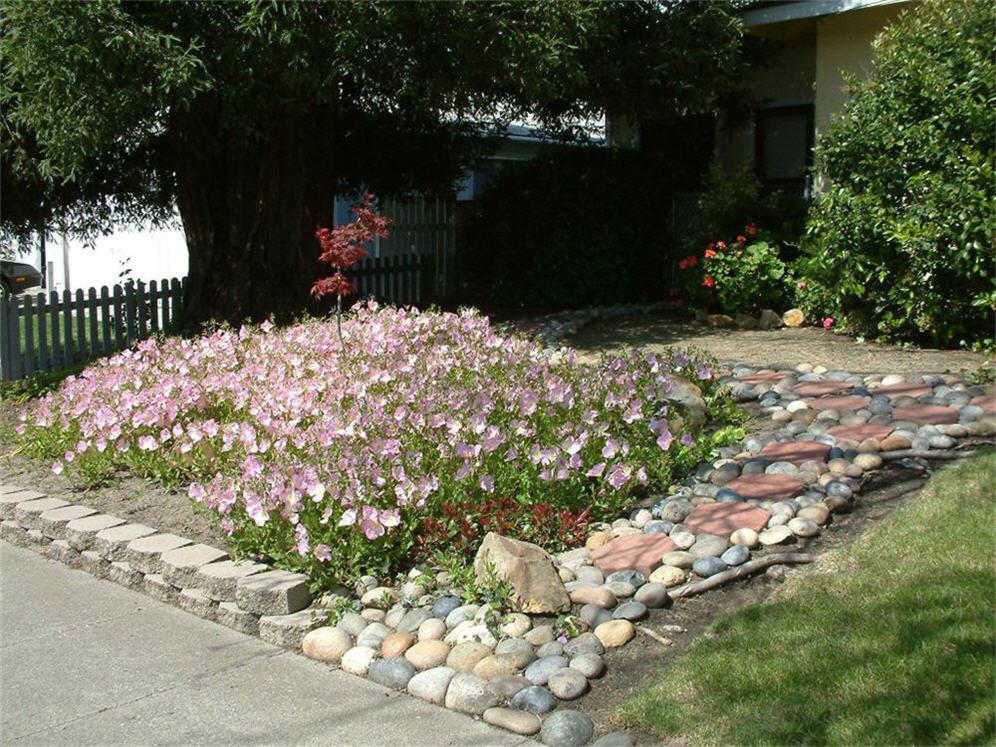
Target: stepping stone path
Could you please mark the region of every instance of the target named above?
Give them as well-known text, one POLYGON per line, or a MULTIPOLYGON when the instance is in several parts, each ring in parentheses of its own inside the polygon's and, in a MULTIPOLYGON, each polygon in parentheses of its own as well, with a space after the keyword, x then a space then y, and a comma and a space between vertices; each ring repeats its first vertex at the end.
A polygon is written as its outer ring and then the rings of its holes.
MULTIPOLYGON (((774 434, 750 437, 652 503, 610 524, 594 524, 586 545, 553 558, 573 605, 573 614, 556 622, 519 613, 494 622, 489 608, 461 604, 460 592, 443 573, 427 582, 416 569, 392 589, 367 576, 356 586, 355 611, 338 616, 334 626, 324 626, 329 609, 309 596, 307 577, 253 563, 228 560, 227 553, 13 485, 0 485, 0 538, 162 599, 198 615, 373 680, 381 685, 474 716, 519 735, 536 735, 550 745, 583 745, 593 740, 595 724, 569 704, 594 686, 606 667, 606 650, 625 645, 642 629, 658 640, 682 630, 655 620, 687 584, 819 535, 838 513, 860 498, 861 477, 904 449, 929 457, 932 449, 954 449, 962 439, 996 437, 996 392, 992 386, 972 386, 950 376, 864 377, 807 366, 777 372, 736 363, 720 377, 736 400, 758 403, 761 414, 780 424, 774 434)), ((624 733, 604 736, 600 743, 629 743, 624 733)))

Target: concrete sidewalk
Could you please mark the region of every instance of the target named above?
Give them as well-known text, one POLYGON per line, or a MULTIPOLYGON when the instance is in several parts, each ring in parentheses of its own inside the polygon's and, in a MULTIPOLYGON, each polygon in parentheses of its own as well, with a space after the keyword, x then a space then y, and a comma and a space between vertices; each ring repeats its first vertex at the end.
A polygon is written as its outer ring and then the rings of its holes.
POLYGON ((244 745, 528 745, 534 742, 342 672, 229 629, 7 543, 0 543, 0 743, 7 745, 89 744, 112 745, 181 744, 244 745))

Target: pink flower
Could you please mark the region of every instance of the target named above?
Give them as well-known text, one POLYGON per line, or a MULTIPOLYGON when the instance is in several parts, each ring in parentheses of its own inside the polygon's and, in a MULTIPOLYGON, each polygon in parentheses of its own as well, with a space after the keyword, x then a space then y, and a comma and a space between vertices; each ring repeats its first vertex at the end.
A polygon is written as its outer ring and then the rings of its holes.
POLYGON ((804 281, 800 281, 798 282, 797 283, 797 289, 803 289, 807 287, 807 283, 804 281))
POLYGON ((52 466, 52 472, 57 475, 61 475, 64 471, 64 467, 61 461, 56 461, 52 466))
POLYGON ((331 549, 328 545, 322 544, 317 544, 313 551, 315 558, 323 562, 331 561, 331 549))
POLYGON ((823 325, 824 329, 828 330, 832 328, 835 321, 832 317, 828 317, 823 320, 823 325))

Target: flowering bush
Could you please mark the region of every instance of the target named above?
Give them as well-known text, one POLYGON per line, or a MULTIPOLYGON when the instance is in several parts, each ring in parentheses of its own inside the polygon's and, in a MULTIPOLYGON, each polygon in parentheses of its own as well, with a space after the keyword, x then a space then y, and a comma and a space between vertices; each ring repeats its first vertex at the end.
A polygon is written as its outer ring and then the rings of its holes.
POLYGON ((486 319, 470 311, 457 315, 370 306, 358 307, 342 326, 351 356, 341 359, 332 323, 314 320, 277 330, 269 324, 237 330, 222 329, 196 339, 150 340, 90 367, 24 414, 18 432, 35 452, 57 460, 54 468, 94 482, 121 469, 174 484, 189 484, 189 496, 214 514, 236 552, 263 555, 329 586, 360 573, 403 569, 424 531, 451 538, 430 520, 446 520, 445 506, 485 507, 489 500, 504 511, 512 500, 539 523, 556 513, 564 531, 546 532, 568 539, 571 522, 614 518, 642 486, 668 485, 675 464, 695 464, 715 443, 684 431, 665 401, 677 374, 699 383, 707 393, 716 391, 711 369, 679 352, 660 354, 638 351, 591 366, 576 365, 571 352, 554 361, 533 342, 496 336, 486 319))
POLYGON ((678 266, 684 274, 684 288, 687 295, 696 305, 729 313, 752 313, 764 308, 781 308, 787 296, 788 272, 786 265, 780 258, 777 247, 757 237, 757 230, 752 224, 731 243, 720 241, 709 244, 701 258, 693 254, 680 261, 678 266))

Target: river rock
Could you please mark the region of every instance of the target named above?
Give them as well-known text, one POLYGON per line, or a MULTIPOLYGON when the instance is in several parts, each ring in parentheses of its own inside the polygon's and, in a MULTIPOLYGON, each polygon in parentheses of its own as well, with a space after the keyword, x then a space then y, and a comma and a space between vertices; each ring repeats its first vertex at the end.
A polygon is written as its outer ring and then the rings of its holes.
POLYGON ((417 640, 414 634, 407 632, 396 632, 389 635, 383 640, 380 650, 381 658, 388 659, 401 656, 410 648, 415 644, 417 640))
POLYGON ((535 714, 546 714, 558 706, 557 698, 545 687, 533 685, 522 689, 511 698, 510 704, 513 708, 535 714))
POLYGON ((602 644, 607 648, 619 647, 626 644, 635 634, 635 628, 631 621, 619 619, 614 619, 599 625, 594 632, 602 644))
POLYGON ((357 646, 367 646, 372 648, 379 649, 385 638, 393 631, 381 622, 371 622, 367 626, 357 637, 356 642, 357 646))
POLYGON ((523 736, 530 736, 539 732, 542 724, 541 719, 535 714, 511 708, 499 707, 493 707, 484 711, 482 718, 487 723, 523 736))
POLYGON ((649 608, 654 609, 666 607, 670 599, 667 592, 667 585, 659 582, 650 582, 640 587, 634 596, 634 601, 641 602, 649 608))
POLYGON ((576 581, 582 584, 588 584, 596 586, 602 585, 605 580, 604 576, 601 570, 591 565, 583 565, 574 570, 576 581))
POLYGON ((418 635, 419 641, 432 640, 440 640, 445 636, 447 629, 444 621, 440 618, 432 617, 423 622, 418 629, 418 635))
POLYGON ((590 632, 586 632, 564 644, 564 653, 569 657, 573 658, 581 654, 592 653, 599 655, 603 654, 605 650, 603 645, 596 635, 590 632))
POLYGON ((588 682, 586 677, 575 669, 569 667, 556 671, 550 675, 547 686, 554 695, 561 700, 572 700, 582 695, 588 689, 588 682))
POLYGON ((687 550, 693 557, 698 558, 709 556, 719 556, 729 545, 729 540, 725 537, 718 536, 703 532, 697 535, 695 543, 687 550))
POLYGON ((563 656, 544 656, 531 663, 526 669, 523 674, 527 679, 535 685, 545 685, 553 672, 568 666, 569 662, 567 658, 563 656))
POLYGON ((346 651, 353 647, 353 639, 346 631, 333 627, 319 627, 306 634, 302 642, 302 651, 305 656, 316 660, 338 665, 346 651))
POLYGON ((705 579, 728 569, 728 565, 718 557, 714 556, 704 556, 697 558, 692 567, 693 572, 705 579))
POLYGON ((472 641, 468 641, 457 645, 453 647, 446 659, 446 665, 458 672, 471 672, 476 664, 482 659, 491 654, 491 648, 482 643, 472 641))
POLYGON ((580 747, 590 741, 594 732, 594 725, 590 718, 581 712, 572 710, 559 710, 546 718, 540 732, 541 741, 550 747, 580 747))
POLYGON ((783 525, 763 530, 759 535, 759 541, 764 546, 769 546, 787 543, 795 537, 787 526, 783 525))
POLYGON ((743 544, 733 544, 720 556, 721 561, 725 563, 729 566, 737 566, 741 565, 748 560, 750 556, 750 552, 747 546, 743 544))
POLYGON ((742 545, 751 548, 757 547, 759 543, 758 536, 758 532, 750 528, 740 528, 731 533, 730 538, 731 545, 742 545))
POLYGON ((648 610, 645 604, 635 601, 631 601, 618 605, 612 613, 613 618, 628 620, 632 622, 644 619, 648 614, 648 610))
POLYGON ((509 657, 515 661, 517 670, 523 669, 536 659, 536 654, 533 646, 521 638, 510 638, 500 641, 494 649, 495 655, 505 656, 509 657))
POLYGON ((651 583, 661 584, 666 587, 671 587, 679 585, 683 583, 687 580, 687 570, 674 566, 666 565, 662 565, 651 574, 650 579, 651 583))
POLYGON ((499 705, 502 701, 501 695, 486 681, 470 673, 457 671, 451 679, 445 697, 445 707, 451 710, 478 716, 488 709, 499 705))
POLYGON ((594 587, 580 587, 572 590, 569 596, 569 601, 579 605, 590 604, 594 604, 609 609, 615 606, 617 602, 615 595, 608 589, 602 586, 594 587))
POLYGON ((571 658, 569 667, 576 670, 589 679, 597 678, 603 674, 605 670, 605 665, 602 656, 594 653, 583 653, 571 658))
POLYGON ((603 546, 615 538, 611 531, 598 531, 590 535, 585 542, 585 549, 589 551, 593 551, 603 546))
POLYGON ((554 630, 552 625, 540 625, 534 627, 523 636, 523 639, 535 646, 540 646, 554 639, 554 630))
POLYGON ((523 613, 511 613, 502 620, 501 627, 501 633, 510 638, 521 638, 532 626, 532 622, 530 617, 523 613))
POLYGON ((605 621, 611 619, 611 615, 607 609, 595 604, 584 604, 579 611, 579 616, 588 623, 589 627, 593 628, 605 621))
POLYGON ((811 519, 800 517, 795 517, 788 522, 787 527, 795 536, 802 537, 812 537, 819 534, 819 526, 811 519))
POLYGON ((448 687, 456 672, 448 667, 440 666, 415 674, 408 682, 407 689, 410 694, 421 699, 440 706, 444 704, 448 687))
POLYGON ((415 668, 408 660, 398 657, 394 658, 376 659, 370 663, 367 674, 368 678, 375 682, 391 689, 404 690, 415 673, 415 668))
POLYGON ((389 587, 379 586, 369 590, 361 598, 361 603, 367 608, 386 610, 395 604, 398 599, 398 595, 397 591, 389 587))
POLYGON ((662 563, 666 566, 670 566, 689 570, 696 557, 689 552, 680 550, 667 553, 662 556, 662 563))
POLYGON ((410 661, 417 670, 421 671, 439 667, 445 663, 451 651, 448 645, 439 640, 433 639, 426 639, 416 643, 406 650, 404 654, 405 658, 410 661))
POLYGON ((376 649, 366 646, 355 646, 344 653, 341 659, 340 666, 343 671, 360 676, 365 676, 371 663, 375 657, 377 653, 376 649))

